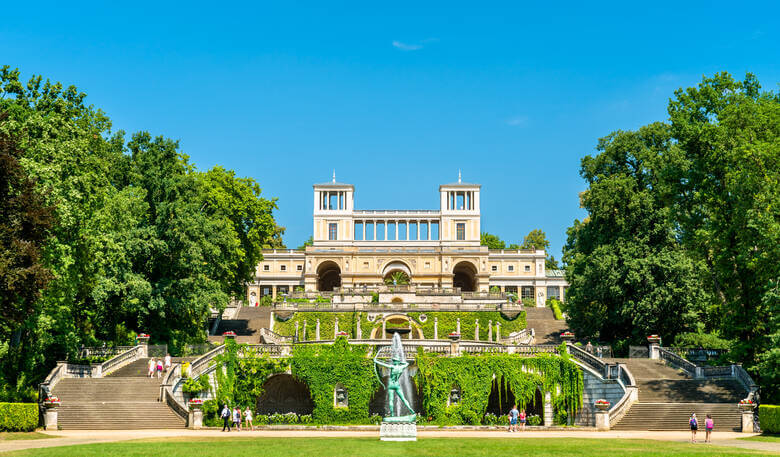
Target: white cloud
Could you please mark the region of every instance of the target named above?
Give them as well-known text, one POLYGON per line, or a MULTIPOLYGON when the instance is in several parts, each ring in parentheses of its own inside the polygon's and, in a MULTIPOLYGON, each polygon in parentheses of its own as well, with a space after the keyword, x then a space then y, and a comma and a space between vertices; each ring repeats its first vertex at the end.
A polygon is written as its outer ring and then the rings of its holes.
POLYGON ((392 43, 393 46, 403 51, 413 51, 417 50, 422 49, 423 46, 418 44, 408 44, 395 40, 392 43))
POLYGON ((517 116, 512 118, 511 118, 506 121, 506 124, 512 126, 522 126, 526 124, 528 120, 528 116, 517 116))

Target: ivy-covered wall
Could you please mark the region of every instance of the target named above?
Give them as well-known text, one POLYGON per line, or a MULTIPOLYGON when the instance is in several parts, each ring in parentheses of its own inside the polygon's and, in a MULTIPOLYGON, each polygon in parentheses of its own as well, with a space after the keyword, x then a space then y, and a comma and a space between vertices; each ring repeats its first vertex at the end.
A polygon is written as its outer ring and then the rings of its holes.
MULTIPOLYGON (((526 312, 522 311, 511 317, 498 311, 454 312, 438 311, 440 312, 419 312, 397 313, 392 314, 405 314, 413 320, 413 325, 421 328, 426 339, 434 339, 434 319, 438 318, 438 335, 440 339, 446 338, 447 334, 456 330, 458 317, 461 322, 461 333, 464 339, 473 339, 475 330, 475 320, 479 319, 480 331, 480 340, 486 341, 489 333, 489 322, 493 322, 493 337, 495 338, 495 322, 501 322, 501 334, 505 337, 509 334, 526 328, 526 312), (425 315, 427 319, 423 323, 420 315, 425 315)), ((274 332, 286 336, 291 336, 295 334, 295 324, 298 323, 300 337, 306 340, 315 340, 316 320, 320 319, 320 339, 333 339, 335 319, 339 318, 339 330, 348 332, 351 338, 356 338, 358 315, 360 315, 361 330, 363 338, 369 338, 373 327, 382 324, 378 318, 374 323, 368 321, 366 312, 296 312, 286 319, 275 317, 274 332), (307 322, 306 335, 303 335, 304 320, 307 322)))
POLYGON ((475 320, 479 319, 479 332, 481 341, 487 341, 490 320, 493 324, 493 339, 496 335, 495 325, 497 321, 501 323, 501 333, 503 337, 526 328, 526 311, 521 311, 511 318, 498 311, 454 312, 411 312, 407 314, 421 324, 426 339, 432 339, 434 335, 434 318, 438 318, 438 338, 446 338, 447 334, 456 331, 458 317, 460 320, 461 338, 470 340, 474 338, 475 330, 475 320), (424 323, 419 320, 422 313, 428 318, 424 323))
POLYGON ((423 406, 428 417, 439 424, 480 424, 486 409, 494 379, 513 393, 519 407, 523 408, 533 399, 537 389, 551 393, 554 408, 574 413, 582 406, 583 376, 579 367, 570 360, 564 349, 560 355, 548 354, 539 354, 534 357, 523 357, 513 354, 490 354, 474 356, 446 357, 420 351, 417 356, 418 372, 415 380, 421 392, 423 406), (454 387, 459 388, 461 397, 459 404, 447 406, 449 394, 454 387))
MULTIPOLYGON (((583 386, 582 371, 569 357, 564 347, 559 354, 540 354, 534 357, 524 357, 513 354, 488 354, 472 356, 448 357, 419 351, 416 360, 418 370, 415 378, 425 416, 439 424, 479 424, 486 420, 485 415, 494 379, 511 392, 521 407, 531 402, 537 389, 551 392, 554 408, 574 413, 581 407, 583 386), (447 406, 450 390, 457 386, 461 392, 461 400, 457 405, 447 406)), ((264 391, 264 383, 273 374, 288 372, 308 386, 314 405, 312 424, 370 423, 369 404, 380 387, 375 375, 369 346, 352 345, 340 337, 333 345, 294 345, 291 358, 275 359, 253 353, 229 340, 225 353, 215 360, 216 397, 219 404, 253 408, 264 391), (338 382, 348 391, 348 408, 334 408, 334 390, 338 382)), ((216 425, 217 401, 210 400, 203 405, 207 424, 216 425)))

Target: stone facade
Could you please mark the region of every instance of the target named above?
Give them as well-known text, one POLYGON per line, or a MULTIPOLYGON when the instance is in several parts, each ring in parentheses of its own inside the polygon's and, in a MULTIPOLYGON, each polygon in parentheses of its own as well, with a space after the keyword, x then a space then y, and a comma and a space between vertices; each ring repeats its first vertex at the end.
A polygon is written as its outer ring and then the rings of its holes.
POLYGON ((404 272, 416 287, 449 290, 455 288, 463 292, 486 292, 497 287, 501 292, 512 293, 523 299, 532 299, 541 307, 549 296, 564 299, 566 283, 561 271, 545 271, 545 250, 492 250, 480 245, 480 185, 457 182, 439 186, 439 210, 358 210, 354 208, 354 185, 333 182, 314 185, 313 244, 304 250, 264 250, 264 259, 257 267, 255 281, 248 285, 247 302, 253 306, 265 295, 289 294, 297 288, 304 288, 306 292, 328 292, 343 289, 371 288, 381 285, 396 272, 404 272))

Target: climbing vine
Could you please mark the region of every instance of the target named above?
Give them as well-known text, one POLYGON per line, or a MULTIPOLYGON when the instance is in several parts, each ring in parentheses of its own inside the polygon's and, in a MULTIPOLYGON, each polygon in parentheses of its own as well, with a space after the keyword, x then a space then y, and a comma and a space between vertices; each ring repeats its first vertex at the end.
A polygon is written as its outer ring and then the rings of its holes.
POLYGON ((369 421, 369 404, 374 394, 379 389, 379 384, 374 374, 373 362, 370 356, 370 347, 363 345, 351 345, 343 338, 338 338, 333 345, 298 345, 294 348, 290 362, 293 376, 307 384, 315 406, 313 412, 314 421, 318 423, 360 423, 369 421), (337 383, 344 386, 348 393, 348 407, 344 408, 333 407, 334 390, 337 383))
POLYGON ((520 407, 524 407, 533 400, 536 391, 551 392, 553 408, 575 412, 581 407, 583 384, 582 372, 563 349, 562 355, 540 354, 530 358, 512 354, 488 354, 475 356, 445 357, 420 351, 417 355, 418 370, 415 380, 421 393, 423 407, 428 417, 441 424, 479 424, 486 410, 494 380, 513 394, 520 407), (460 389, 460 400, 458 404, 447 406, 449 395, 454 386, 460 389))
POLYGON ((339 330, 347 332, 351 338, 357 338, 357 329, 358 315, 360 315, 361 329, 363 338, 368 338, 374 324, 368 321, 364 312, 296 312, 286 319, 276 316, 274 324, 274 332, 286 336, 291 336, 295 335, 295 326, 297 321, 300 339, 310 341, 315 340, 316 332, 316 323, 319 318, 320 324, 320 336, 322 340, 329 339, 334 339, 335 319, 339 318, 339 330), (304 335, 304 320, 306 323, 306 331, 304 335))
POLYGON ((264 392, 263 386, 268 377, 274 374, 286 372, 289 366, 289 360, 282 358, 274 359, 265 354, 258 354, 254 351, 248 350, 246 345, 240 345, 230 338, 225 341, 225 351, 213 360, 217 367, 214 371, 215 389, 215 397, 218 404, 226 404, 239 406, 243 408, 247 406, 255 407, 257 400, 264 392))
POLYGON ((486 341, 489 334, 489 324, 491 320, 493 325, 492 334, 494 339, 496 335, 495 323, 501 322, 501 335, 505 337, 512 333, 526 328, 526 312, 522 311, 511 316, 498 311, 454 312, 411 312, 407 314, 419 323, 426 339, 434 339, 434 319, 438 318, 438 338, 446 338, 447 334, 456 330, 458 317, 460 321, 461 336, 465 339, 473 339, 475 334, 475 320, 479 320, 479 330, 480 340, 486 341), (426 321, 422 322, 420 317, 423 313, 427 317, 426 321))

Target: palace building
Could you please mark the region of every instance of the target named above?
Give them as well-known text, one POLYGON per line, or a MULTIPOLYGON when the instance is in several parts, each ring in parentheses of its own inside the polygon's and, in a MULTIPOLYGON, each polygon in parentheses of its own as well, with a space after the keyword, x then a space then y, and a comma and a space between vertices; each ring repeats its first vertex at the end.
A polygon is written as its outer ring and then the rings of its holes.
POLYGON ((313 185, 313 244, 304 250, 263 250, 264 258, 257 267, 255 281, 247 287, 248 302, 253 305, 263 296, 287 295, 294 291, 330 293, 358 289, 372 289, 390 282, 396 272, 403 272, 409 283, 417 289, 445 290, 472 293, 502 292, 535 301, 538 306, 544 306, 547 298, 563 300, 567 285, 561 270, 545 271, 545 250, 492 250, 480 245, 480 213, 481 185, 462 182, 460 178, 456 182, 439 186, 439 210, 361 210, 354 207, 354 185, 336 182, 335 173, 332 182, 313 185))

